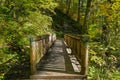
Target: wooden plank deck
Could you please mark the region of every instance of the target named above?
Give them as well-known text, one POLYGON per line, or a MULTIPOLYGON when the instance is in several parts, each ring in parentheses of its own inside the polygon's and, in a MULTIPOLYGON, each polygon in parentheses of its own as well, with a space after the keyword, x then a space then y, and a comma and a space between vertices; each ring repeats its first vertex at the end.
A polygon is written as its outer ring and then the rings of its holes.
POLYGON ((66 45, 63 40, 56 40, 54 43, 42 59, 37 66, 37 72, 33 75, 30 76, 30 79, 33 80, 61 80, 59 79, 66 80, 86 80, 86 76, 84 75, 80 75, 80 65, 74 55, 70 54, 72 53, 67 50, 69 50, 66 46, 66 45))

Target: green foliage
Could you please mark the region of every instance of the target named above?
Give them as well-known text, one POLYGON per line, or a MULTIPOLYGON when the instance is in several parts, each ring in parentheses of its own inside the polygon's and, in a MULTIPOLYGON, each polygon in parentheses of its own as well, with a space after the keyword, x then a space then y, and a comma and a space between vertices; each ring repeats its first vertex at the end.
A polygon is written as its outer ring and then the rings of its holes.
POLYGON ((52 13, 49 11, 52 11, 53 13, 54 8, 58 5, 52 0, 22 0, 18 1, 14 0, 12 1, 8 1, 6 0, 4 4, 0 5, 1 6, 0 9, 0 29, 1 33, 0 35, 4 38, 0 40, 2 40, 7 44, 12 46, 15 47, 25 46, 27 41, 27 45, 28 45, 28 41, 24 39, 30 36, 40 35, 53 32, 51 28, 52 22, 52 18, 48 14, 52 13), (47 12, 48 11, 50 12, 47 12))
POLYGON ((99 42, 93 42, 91 43, 90 44, 90 51, 89 49, 90 61, 89 74, 89 78, 90 80, 95 79, 105 80, 103 79, 108 80, 119 80, 119 77, 115 77, 114 73, 115 74, 116 74, 120 76, 118 73, 119 73, 119 54, 116 53, 119 52, 119 49, 114 48, 116 47, 111 46, 107 46, 107 47, 103 44, 102 44, 99 42))
MULTIPOLYGON (((18 0, 2 0, 0 4, 0 47, 9 46, 11 47, 7 50, 3 50, 7 52, 4 52, 0 51, 0 65, 1 64, 13 57, 16 53, 18 58, 15 58, 15 60, 19 61, 15 63, 20 64, 25 62, 23 58, 25 56, 27 56, 28 57, 24 59, 29 62, 29 59, 27 60, 25 59, 29 58, 29 51, 30 44, 28 38, 34 36, 41 36, 39 35, 54 33, 54 32, 51 28, 53 20, 52 21, 51 14, 55 14, 54 12, 54 8, 57 7, 57 3, 54 2, 54 0, 22 0, 16 1, 18 0), (2 59, 1 57, 2 55, 3 57, 2 59), (5 58, 10 57, 7 59, 5 58), (24 62, 21 62, 22 61, 24 62)), ((10 71, 11 68, 16 65, 13 65, 15 61, 11 62, 10 62, 13 66, 9 68, 7 67, 5 67, 5 72, 4 70, 2 74, 0 74, 0 78, 2 77, 10 71)), ((1 68, 0 66, 0 70, 1 72, 1 68)), ((22 74, 21 72, 20 74, 22 74)), ((19 71, 18 72, 19 74, 19 71)))
POLYGON ((115 70, 112 72, 104 68, 103 67, 99 68, 92 66, 90 66, 89 69, 90 70, 88 79, 91 80, 95 79, 98 80, 119 80, 120 78, 120 72, 117 70, 115 70))
MULTIPOLYGON (((119 66, 120 68, 120 61, 119 63, 120 57, 120 20, 120 0, 92 0, 91 6, 87 9, 91 11, 89 12, 88 10, 88 14, 86 20, 87 20, 86 24, 83 25, 87 25, 82 27, 81 29, 81 26, 76 27, 77 23, 76 25, 72 25, 74 27, 74 30, 79 28, 79 32, 88 29, 88 34, 89 34, 91 38, 90 42, 89 53, 90 57, 89 58, 90 62, 89 73, 89 79, 94 80, 119 80, 120 78, 118 77, 120 72, 119 66), (115 78, 114 74, 118 74, 117 75, 115 78), (83 28, 87 26, 88 28, 83 28)), ((84 22, 85 22, 85 13, 87 2, 87 1, 91 1, 91 0, 80 0, 80 5, 78 4, 79 2, 79 0, 61 0, 62 1, 58 1, 60 5, 59 8, 62 12, 66 14, 73 19, 73 20, 77 20, 78 16, 78 13, 80 12, 79 19, 81 21, 78 21, 82 26, 84 22), (80 8, 79 12, 78 11, 79 7, 80 8), (68 2, 70 1, 70 3, 68 2)), ((71 21, 72 24, 73 24, 74 21, 71 21)))
MULTIPOLYGON (((29 54, 29 49, 28 44, 29 46, 29 41, 26 39, 32 36, 37 36, 45 34, 53 33, 54 32, 51 28, 52 25, 56 28, 58 36, 60 36, 64 34, 64 22, 67 22, 69 27, 67 28, 69 28, 68 32, 77 33, 81 33, 82 26, 84 22, 87 0, 80 0, 80 17, 80 21, 76 22, 78 15, 78 2, 79 0, 71 0, 71 3, 66 3, 67 0, 61 1, 59 1, 60 6, 59 7, 59 9, 63 11, 63 13, 67 13, 67 11, 68 11, 67 17, 65 14, 61 15, 54 16, 52 21, 51 14, 55 14, 54 10, 58 5, 54 0, 18 0, 20 1, 14 0, 1 0, 0 7, 0 46, 11 45, 10 49, 2 51, 0 49, 0 63, 2 63, 8 60, 6 57, 12 58, 14 54, 18 53, 18 57, 17 60, 21 61, 23 54, 29 54), (11 49, 14 52, 10 53, 11 49), (61 30, 62 28, 63 32, 59 30, 61 30), (4 59, 1 57, 3 55, 4 59), (53 21, 54 19, 54 23, 52 23, 53 21), (70 8, 69 12, 68 10, 70 8)), ((101 80, 119 80, 120 78, 119 76, 120 72, 120 54, 119 56, 120 50, 120 8, 120 4, 119 0, 94 0, 96 1, 92 1, 92 4, 90 8, 90 12, 87 19, 88 19, 86 24, 84 25, 88 26, 88 33, 91 37, 90 47, 89 51, 90 59, 89 57, 90 62, 89 73, 89 79, 94 80, 92 79, 101 80)), ((5 68, 5 72, 8 72, 10 68, 9 69, 5 68)), ((1 78, 5 75, 4 73, 0 75, 1 78)))

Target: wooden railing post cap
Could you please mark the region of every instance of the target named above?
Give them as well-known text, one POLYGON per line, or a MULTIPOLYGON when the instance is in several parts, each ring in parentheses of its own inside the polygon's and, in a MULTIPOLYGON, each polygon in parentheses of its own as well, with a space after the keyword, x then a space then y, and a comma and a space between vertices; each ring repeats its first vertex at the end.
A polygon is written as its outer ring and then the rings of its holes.
POLYGON ((30 37, 26 38, 29 40, 27 41, 33 42, 33 37, 28 36, 30 37))
POLYGON ((33 41, 39 41, 40 39, 40 37, 38 36, 34 36, 33 39, 33 41))
POLYGON ((85 43, 88 43, 90 38, 90 36, 88 35, 82 35, 80 36, 81 40, 85 43))

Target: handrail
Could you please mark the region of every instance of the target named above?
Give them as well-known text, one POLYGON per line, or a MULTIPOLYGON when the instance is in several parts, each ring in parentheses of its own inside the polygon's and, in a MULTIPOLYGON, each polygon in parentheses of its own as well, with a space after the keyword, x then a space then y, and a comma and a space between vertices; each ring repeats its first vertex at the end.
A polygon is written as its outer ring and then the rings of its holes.
POLYGON ((80 74, 85 75, 87 75, 88 71, 88 44, 89 36, 85 35, 80 35, 80 36, 68 34, 66 34, 65 33, 64 38, 69 48, 70 47, 72 50, 72 54, 74 54, 77 58, 78 60, 81 65, 81 69, 80 74))
POLYGON ((47 51, 47 50, 52 44, 56 39, 56 35, 55 34, 52 34, 48 35, 38 36, 30 38, 30 50, 31 48, 30 56, 30 60, 31 74, 35 74, 37 70, 37 65, 41 59, 47 51))
POLYGON ((13 46, 7 45, 5 46, 0 46, 0 50, 6 48, 11 48, 13 46))

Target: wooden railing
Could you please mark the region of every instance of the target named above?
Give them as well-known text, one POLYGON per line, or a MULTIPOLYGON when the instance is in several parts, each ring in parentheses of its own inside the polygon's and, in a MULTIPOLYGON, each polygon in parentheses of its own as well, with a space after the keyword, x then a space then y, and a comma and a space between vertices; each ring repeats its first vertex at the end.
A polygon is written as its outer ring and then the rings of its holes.
POLYGON ((30 38, 30 50, 31 48, 30 56, 30 60, 31 74, 34 74, 35 73, 37 69, 37 65, 43 56, 47 51, 47 50, 52 44, 56 39, 56 35, 55 34, 51 34, 49 35, 45 35, 37 37, 30 38))
POLYGON ((72 54, 74 54, 77 58, 81 66, 81 70, 80 74, 85 75, 87 75, 88 69, 88 42, 89 36, 81 35, 83 36, 79 36, 67 34, 63 36, 65 37, 64 38, 69 48, 70 47, 72 50, 72 54))

